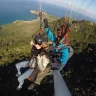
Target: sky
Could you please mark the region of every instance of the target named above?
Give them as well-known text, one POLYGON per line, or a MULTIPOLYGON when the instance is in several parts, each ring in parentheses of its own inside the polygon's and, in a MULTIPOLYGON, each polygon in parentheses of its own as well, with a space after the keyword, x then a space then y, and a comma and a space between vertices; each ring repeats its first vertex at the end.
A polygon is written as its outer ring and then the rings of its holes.
POLYGON ((70 12, 71 15, 76 14, 76 12, 75 14, 73 10, 78 11, 78 15, 80 15, 82 13, 95 19, 96 19, 96 0, 39 0, 40 2, 44 2, 57 5, 57 6, 61 6, 69 9, 70 11, 71 9, 71 14, 70 12))
POLYGON ((77 16, 81 14, 84 14, 88 16, 94 18, 92 19, 96 19, 96 0, 0 0, 0 1, 4 1, 2 2, 6 1, 6 2, 10 1, 14 2, 14 1, 18 2, 23 1, 21 2, 28 1, 39 1, 42 5, 42 2, 46 2, 47 3, 52 4, 66 8, 70 10, 70 14, 69 14, 71 17, 75 15, 74 14, 77 16), (77 11, 79 13, 75 14, 77 13, 73 11, 77 11))

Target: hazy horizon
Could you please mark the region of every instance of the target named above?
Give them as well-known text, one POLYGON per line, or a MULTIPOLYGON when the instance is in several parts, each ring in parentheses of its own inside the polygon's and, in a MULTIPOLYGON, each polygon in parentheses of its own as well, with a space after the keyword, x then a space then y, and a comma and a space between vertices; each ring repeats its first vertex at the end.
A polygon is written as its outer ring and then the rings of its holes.
MULTIPOLYGON (((24 0, 25 1, 21 0, 1 0, 0 3, 0 25, 11 23, 17 20, 28 20, 26 21, 31 20, 33 20, 37 18, 37 16, 33 14, 30 13, 30 10, 39 10, 40 6, 40 2, 38 0, 34 1, 36 0, 26 0, 28 1, 24 0)), ((61 6, 57 6, 56 4, 53 4, 42 2, 42 6, 40 7, 42 7, 42 11, 46 12, 46 13, 60 18, 65 16, 69 16, 70 17, 71 10, 68 9, 61 6)), ((74 18, 74 19, 78 20, 82 20, 83 19, 91 21, 96 23, 96 20, 94 18, 86 16, 87 15, 79 14, 81 15, 74 18)))

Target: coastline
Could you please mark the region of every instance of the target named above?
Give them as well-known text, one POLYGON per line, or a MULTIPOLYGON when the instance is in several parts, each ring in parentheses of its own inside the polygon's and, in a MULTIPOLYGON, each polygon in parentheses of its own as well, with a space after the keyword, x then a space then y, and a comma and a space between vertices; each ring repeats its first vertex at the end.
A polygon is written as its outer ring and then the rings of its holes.
POLYGON ((8 23, 2 24, 0 26, 3 26, 11 23, 15 23, 19 22, 26 23, 38 22, 39 20, 38 14, 36 14, 34 13, 37 12, 38 13, 38 11, 30 10, 30 13, 37 15, 37 18, 32 20, 16 20, 12 22, 8 23))
MULTIPOLYGON (((31 14, 35 14, 37 16, 36 19, 26 20, 16 20, 9 23, 4 24, 0 25, 1 26, 2 26, 13 23, 21 23, 19 24, 25 23, 29 23, 40 22, 40 19, 38 13, 39 15, 39 11, 31 10, 30 11, 31 14)), ((55 20, 56 18, 57 20, 57 17, 50 15, 44 12, 42 12, 42 18, 46 18, 45 17, 49 19, 51 21, 55 20), (54 19, 52 18, 51 20, 51 17, 56 17, 54 19)))
MULTIPOLYGON (((30 10, 30 13, 37 15, 37 18, 32 20, 26 20, 28 21, 22 20, 22 22, 23 23, 30 23, 39 21, 39 14, 38 16, 39 11, 30 10)), ((20 21, 21 21, 21 20, 17 20, 12 23, 16 23, 20 21)), ((48 15, 47 14, 43 12, 44 15, 48 15)))
MULTIPOLYGON (((30 13, 37 15, 39 14, 39 11, 30 10, 30 13)), ((42 12, 42 15, 48 15, 44 12, 42 12)))

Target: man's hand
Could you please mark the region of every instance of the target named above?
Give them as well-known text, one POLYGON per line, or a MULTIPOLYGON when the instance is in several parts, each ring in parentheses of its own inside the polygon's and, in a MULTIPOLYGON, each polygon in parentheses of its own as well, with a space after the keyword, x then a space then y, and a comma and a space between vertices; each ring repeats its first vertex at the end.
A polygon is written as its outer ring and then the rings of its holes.
POLYGON ((35 44, 34 43, 32 40, 30 43, 31 46, 35 44))
POLYGON ((51 45, 54 43, 50 41, 49 40, 48 44, 51 45))

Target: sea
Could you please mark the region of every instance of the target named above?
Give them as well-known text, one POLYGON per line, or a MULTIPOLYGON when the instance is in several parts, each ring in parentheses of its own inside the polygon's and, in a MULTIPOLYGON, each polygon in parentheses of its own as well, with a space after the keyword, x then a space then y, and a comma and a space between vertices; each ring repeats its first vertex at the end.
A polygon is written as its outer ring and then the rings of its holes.
MULTIPOLYGON (((70 10, 67 9, 63 7, 57 6, 55 5, 42 2, 42 5, 39 1, 35 0, 30 1, 32 0, 23 0, 25 1, 21 0, 0 0, 0 25, 2 25, 6 24, 11 23, 17 20, 23 20, 27 21, 36 19, 37 17, 37 15, 30 13, 30 10, 34 10, 39 11, 41 7, 41 9, 42 11, 47 13, 48 14, 55 16, 59 18, 66 16, 70 13, 70 10)), ((83 19, 88 20, 94 22, 96 22, 96 20, 93 19, 89 17, 82 15, 81 15, 79 19, 79 17, 75 18, 78 20, 82 20, 83 19)))

